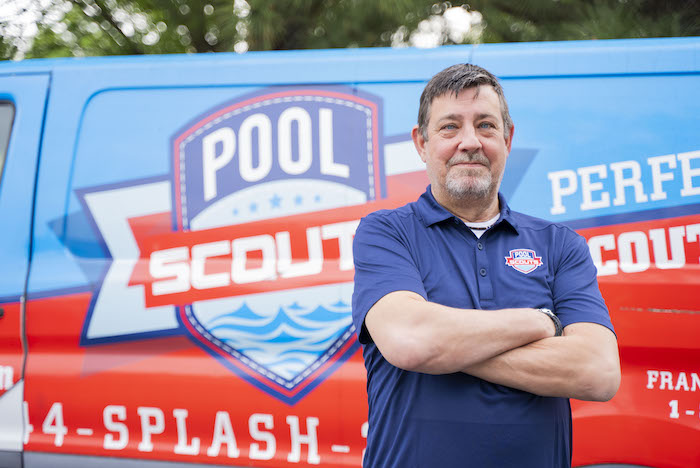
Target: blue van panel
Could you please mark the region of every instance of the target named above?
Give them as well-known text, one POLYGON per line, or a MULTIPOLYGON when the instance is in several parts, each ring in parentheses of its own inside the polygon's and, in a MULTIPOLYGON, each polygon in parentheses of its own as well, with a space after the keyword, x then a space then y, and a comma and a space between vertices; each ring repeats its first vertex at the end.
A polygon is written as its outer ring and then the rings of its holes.
MULTIPOLYGON (((35 230, 36 274, 31 277, 30 290, 34 293, 66 288, 85 288, 94 282, 94 275, 76 264, 76 251, 96 260, 103 255, 91 240, 94 234, 83 221, 73 220, 72 227, 84 226, 68 233, 67 221, 81 211, 76 191, 96 185, 168 175, 170 160, 169 139, 179 127, 207 110, 265 86, 297 84, 345 84, 383 98, 383 141, 403 151, 393 158, 415 170, 420 170, 408 133, 416 120, 419 93, 432 74, 451 64, 470 60, 495 72, 502 80, 517 130, 509 165, 519 171, 507 171, 503 189, 513 196, 512 206, 538 216, 567 222, 678 205, 698 204, 698 196, 680 196, 683 185, 679 162, 673 180, 663 183, 666 199, 636 203, 631 188, 625 189, 625 205, 614 205, 615 187, 610 166, 595 197, 609 193, 610 205, 593 211, 581 209, 581 193, 563 198, 564 213, 553 215, 549 173, 625 160, 636 160, 643 172, 646 193, 650 193, 648 157, 696 151, 700 146, 697 136, 700 80, 699 41, 692 38, 465 46, 452 46, 429 50, 399 50, 375 49, 203 55, 197 56, 119 57, 31 62, 16 65, 27 70, 43 66, 52 69, 54 86, 64 91, 51 95, 45 140, 46 155, 41 167, 35 230), (66 273, 60 277, 50 274, 58 268, 66 273)), ((694 159, 689 162, 691 169, 700 164, 694 159)), ((696 177, 690 183, 700 185, 696 177)))
POLYGON ((0 100, 13 103, 15 110, 14 121, 0 187, 0 211, 3 221, 0 231, 0 244, 2 248, 2 268, 0 268, 0 297, 17 298, 23 294, 29 262, 29 233, 31 221, 35 176, 39 151, 45 101, 49 85, 49 75, 45 73, 14 76, 6 73, 0 67, 0 100))

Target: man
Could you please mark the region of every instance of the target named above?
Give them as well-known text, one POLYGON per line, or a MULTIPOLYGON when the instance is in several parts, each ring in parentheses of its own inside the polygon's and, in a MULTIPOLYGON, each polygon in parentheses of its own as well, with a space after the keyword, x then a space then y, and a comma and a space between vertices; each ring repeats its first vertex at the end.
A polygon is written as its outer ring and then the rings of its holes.
POLYGON ((411 132, 415 146, 425 164, 431 185, 418 201, 400 208, 376 212, 363 219, 354 238, 355 275, 353 313, 368 373, 369 430, 364 467, 530 467, 534 468, 567 467, 571 465, 571 412, 568 398, 598 401, 610 400, 620 384, 620 371, 616 338, 596 281, 596 272, 584 239, 567 227, 511 211, 498 191, 515 131, 500 84, 491 72, 470 64, 452 66, 432 78, 421 96, 418 124, 411 132))

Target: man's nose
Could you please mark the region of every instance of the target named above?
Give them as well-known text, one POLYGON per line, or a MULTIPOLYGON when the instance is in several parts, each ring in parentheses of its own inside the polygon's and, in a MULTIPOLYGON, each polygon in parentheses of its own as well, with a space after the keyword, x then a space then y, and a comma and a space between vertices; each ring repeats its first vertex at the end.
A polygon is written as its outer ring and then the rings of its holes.
POLYGON ((476 134, 475 129, 468 126, 464 126, 461 131, 459 144, 458 149, 465 152, 472 152, 481 149, 482 145, 476 134))

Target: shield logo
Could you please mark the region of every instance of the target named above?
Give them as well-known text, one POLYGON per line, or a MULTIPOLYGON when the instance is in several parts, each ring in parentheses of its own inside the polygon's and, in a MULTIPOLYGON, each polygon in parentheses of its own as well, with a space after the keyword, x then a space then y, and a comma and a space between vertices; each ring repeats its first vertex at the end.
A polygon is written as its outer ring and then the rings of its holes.
POLYGON ((327 377, 358 348, 351 316, 352 264, 346 256, 357 222, 332 222, 347 207, 364 204, 382 196, 384 184, 380 146, 380 99, 347 87, 267 89, 265 93, 248 96, 207 112, 173 137, 172 217, 174 230, 192 239, 192 268, 200 273, 190 304, 178 307, 177 317, 194 342, 251 384, 284 402, 294 404, 327 377), (197 270, 194 256, 200 256, 197 270))
POLYGON ((537 256, 534 250, 528 249, 515 249, 509 251, 509 256, 505 256, 505 264, 512 267, 519 272, 526 274, 530 273, 543 264, 541 257, 537 256))

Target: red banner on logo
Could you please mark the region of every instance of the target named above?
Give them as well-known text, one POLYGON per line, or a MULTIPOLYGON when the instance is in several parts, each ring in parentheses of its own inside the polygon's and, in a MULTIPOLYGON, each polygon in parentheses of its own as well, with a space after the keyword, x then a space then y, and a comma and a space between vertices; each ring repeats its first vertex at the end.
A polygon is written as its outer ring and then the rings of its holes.
POLYGON ((131 277, 130 286, 143 285, 145 289, 146 306, 182 305, 204 300, 352 281, 354 271, 352 261, 352 240, 360 219, 371 212, 411 201, 415 198, 413 194, 405 200, 390 199, 343 208, 302 214, 198 231, 168 231, 170 220, 169 213, 134 218, 129 221, 140 250, 140 257, 131 277))

